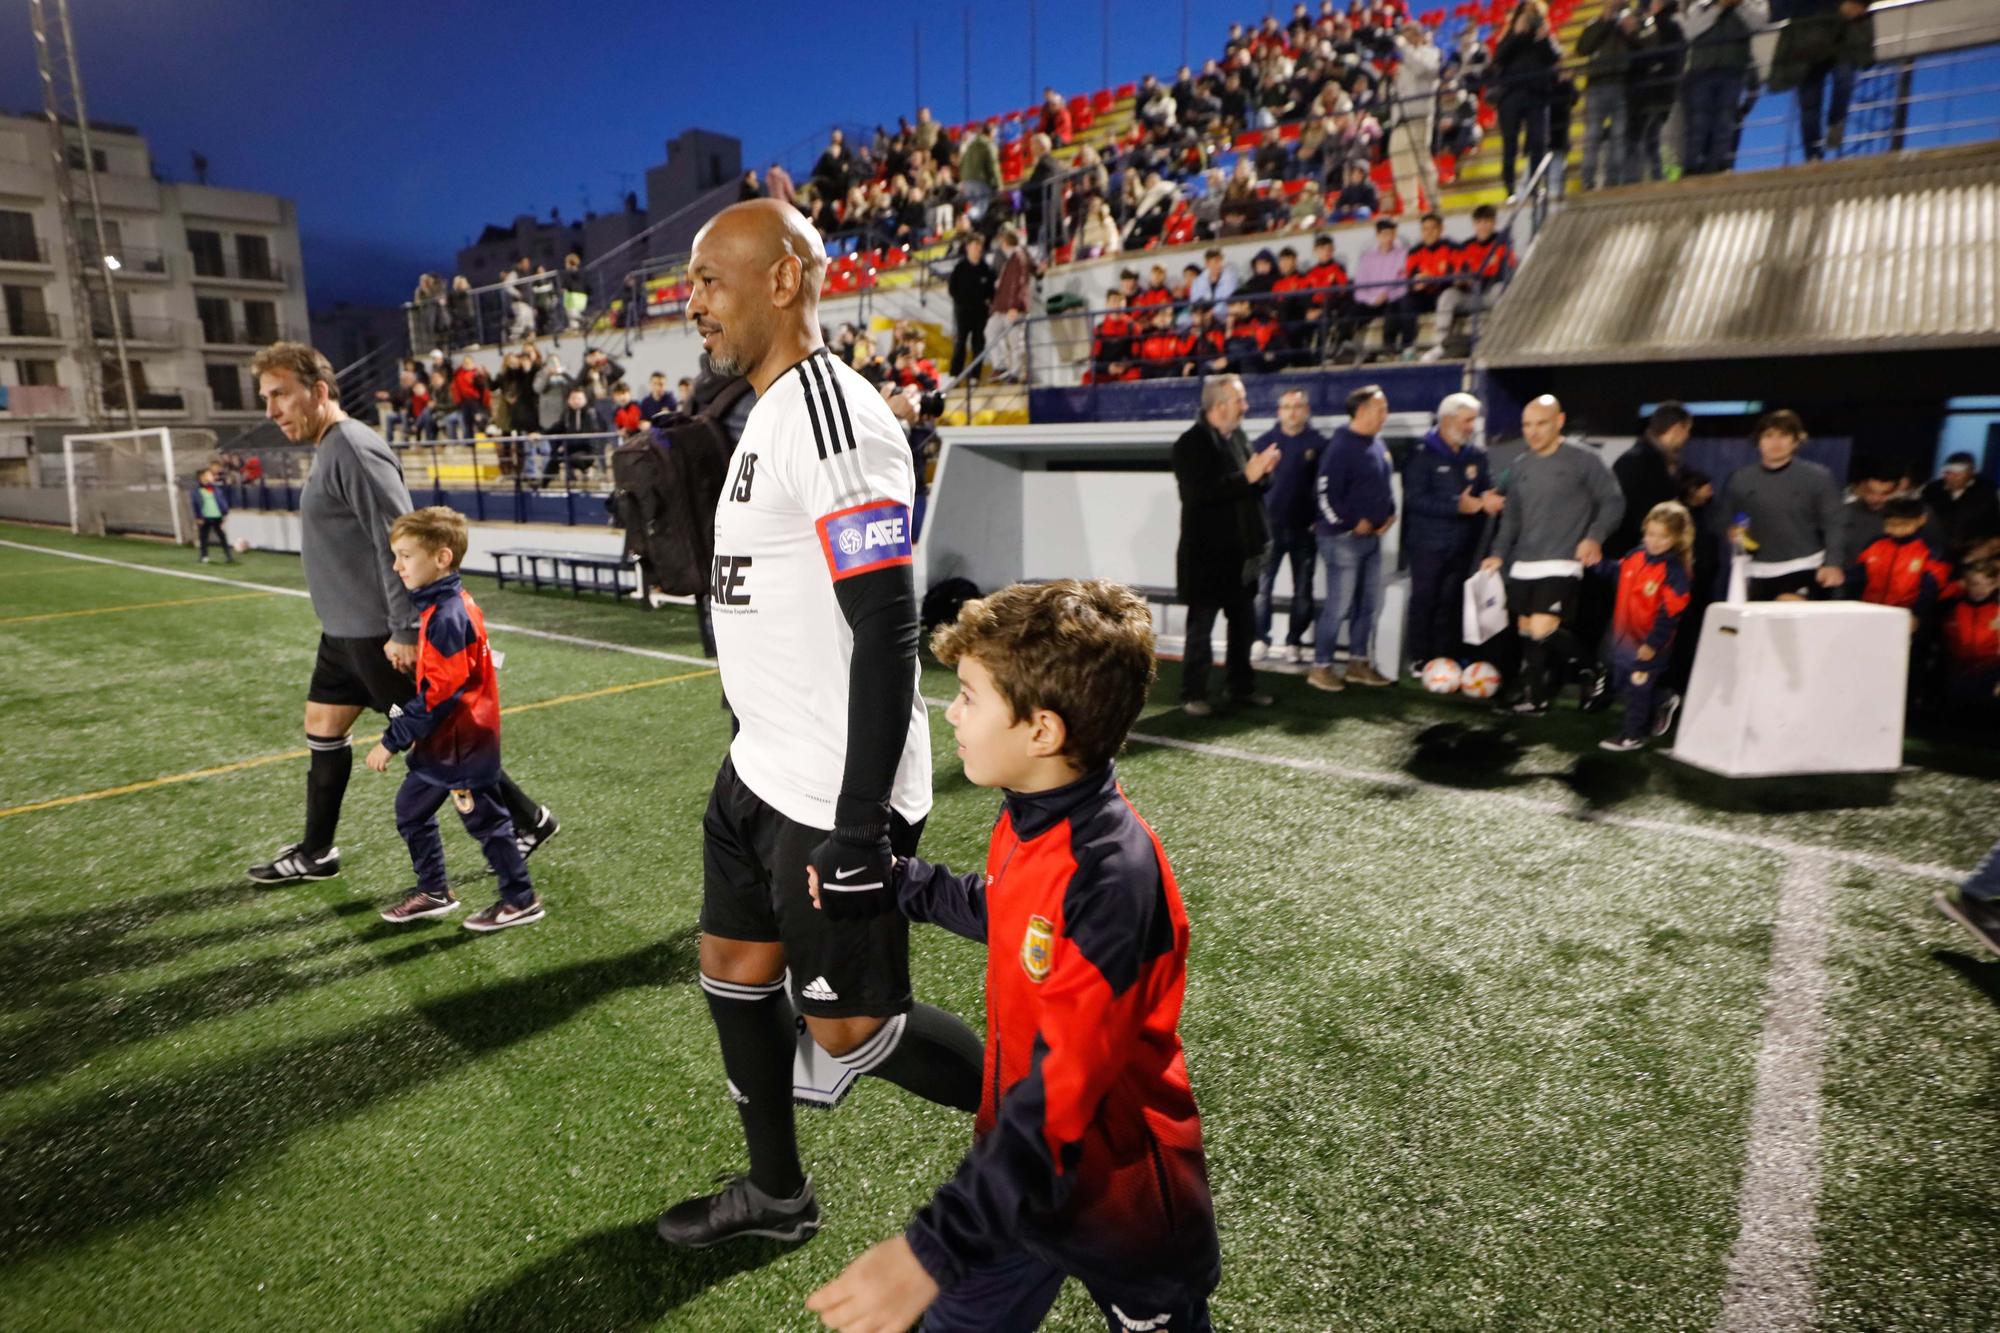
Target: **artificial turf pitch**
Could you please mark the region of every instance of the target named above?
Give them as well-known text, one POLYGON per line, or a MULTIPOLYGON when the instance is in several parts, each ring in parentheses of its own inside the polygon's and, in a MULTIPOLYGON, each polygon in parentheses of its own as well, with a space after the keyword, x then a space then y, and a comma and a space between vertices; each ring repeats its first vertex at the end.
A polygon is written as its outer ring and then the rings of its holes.
MULTIPOLYGON (((250 887, 242 867, 296 835, 304 794, 299 711, 317 629, 302 598, 64 559, 64 551, 296 590, 302 575, 288 555, 199 568, 185 549, 1 525, 0 577, 0 1329, 431 1328, 808 1329, 803 1296, 904 1221, 967 1146, 969 1121, 868 1079, 833 1113, 800 1112, 800 1135, 827 1222, 809 1245, 672 1253, 653 1236, 654 1215, 740 1163, 741 1142, 694 969, 701 810, 729 733, 716 678, 695 664, 499 630, 507 767, 565 826, 531 865, 550 914, 542 925, 480 938, 449 921, 391 928, 374 914, 410 882, 390 808, 396 781, 356 766, 340 828, 341 878, 277 891, 250 887)), ((1600 756, 1604 721, 1565 714, 1522 726, 1408 689, 1321 696, 1275 676, 1276 711, 1196 722, 1177 713, 1169 665, 1120 774, 1176 865, 1193 929, 1185 1032, 1225 1252, 1215 1320, 1222 1329, 1705 1329, 1722 1319, 1747 1155, 1781 878, 1802 856, 1821 869, 1831 899, 1808 1320, 1825 1329, 1992 1329, 2000 1303, 1994 1163, 2000 1160, 2000 970, 1928 907, 1937 867, 1966 869, 2000 830, 2000 769, 1982 753, 1930 747, 1878 803, 1776 811, 1688 781, 1660 756, 1600 756)), ((490 622, 699 657, 690 615, 508 590, 470 579, 490 622)), ((936 712, 937 800, 923 851, 958 868, 980 861, 997 798, 966 783, 936 712)), ((980 1021, 982 959, 976 946, 921 928, 912 936, 917 994, 980 1021)), ((485 901, 477 848, 445 818, 448 857, 470 906, 485 901)), ((1102 1327, 1072 1285, 1048 1327, 1102 1327)), ((949 675, 930 666, 925 692, 945 698, 949 675)))

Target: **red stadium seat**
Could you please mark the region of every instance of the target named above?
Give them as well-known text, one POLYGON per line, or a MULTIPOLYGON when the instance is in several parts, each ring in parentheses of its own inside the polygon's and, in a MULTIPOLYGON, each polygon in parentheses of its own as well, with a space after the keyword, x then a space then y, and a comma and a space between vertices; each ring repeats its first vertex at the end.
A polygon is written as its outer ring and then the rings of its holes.
POLYGON ((1133 83, 1126 83, 1118 86, 1116 90, 1116 97, 1121 100, 1136 97, 1137 85, 1133 83))
POLYGON ((1113 109, 1115 98, 1112 90, 1107 89, 1097 91, 1092 100, 1092 108, 1095 113, 1100 115, 1109 113, 1113 109))
POLYGON ((1233 142, 1232 147, 1237 150, 1254 149, 1262 143, 1262 132, 1253 130, 1238 134, 1233 142))
POLYGON ((1084 95, 1079 95, 1069 98, 1067 105, 1069 110, 1073 116, 1087 109, 1089 105, 1089 98, 1084 95))
POLYGON ((1302 190, 1307 182, 1303 179, 1293 179, 1282 182, 1282 189, 1285 196, 1288 200, 1295 200, 1302 190))
POLYGON ((1296 142, 1301 136, 1303 126, 1302 122, 1295 122, 1281 127, 1280 136, 1282 142, 1296 142))

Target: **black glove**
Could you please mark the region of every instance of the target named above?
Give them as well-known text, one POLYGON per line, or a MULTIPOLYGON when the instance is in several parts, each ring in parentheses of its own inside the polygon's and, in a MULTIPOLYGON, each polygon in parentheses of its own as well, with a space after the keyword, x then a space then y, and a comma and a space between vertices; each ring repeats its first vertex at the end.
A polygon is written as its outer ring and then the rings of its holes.
POLYGON ((853 919, 879 915, 897 909, 892 851, 887 824, 877 825, 838 827, 811 852, 810 863, 819 879, 821 909, 832 919, 853 919))

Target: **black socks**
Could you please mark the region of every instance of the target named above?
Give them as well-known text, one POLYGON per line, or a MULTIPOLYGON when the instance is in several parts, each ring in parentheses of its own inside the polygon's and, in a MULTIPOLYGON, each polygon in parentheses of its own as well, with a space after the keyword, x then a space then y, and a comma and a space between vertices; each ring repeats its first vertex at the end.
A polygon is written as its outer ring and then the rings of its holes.
POLYGON ((957 1016, 927 1004, 915 1004, 907 1014, 892 1017, 870 1038, 854 1050, 836 1059, 853 1070, 889 1081, 922 1098, 970 1113, 979 1109, 983 1071, 983 1043, 957 1016))
POLYGON ((770 1196, 784 1200, 797 1195, 805 1183, 795 1140, 792 1076, 798 1029, 783 980, 759 986, 721 981, 704 974, 699 978, 717 1031, 731 1094, 737 1104, 749 1154, 751 1183, 770 1196))
POLYGON ((303 850, 318 855, 333 846, 340 809, 352 767, 352 753, 349 739, 345 736, 334 737, 318 736, 308 733, 306 738, 310 754, 307 784, 307 806, 303 850))

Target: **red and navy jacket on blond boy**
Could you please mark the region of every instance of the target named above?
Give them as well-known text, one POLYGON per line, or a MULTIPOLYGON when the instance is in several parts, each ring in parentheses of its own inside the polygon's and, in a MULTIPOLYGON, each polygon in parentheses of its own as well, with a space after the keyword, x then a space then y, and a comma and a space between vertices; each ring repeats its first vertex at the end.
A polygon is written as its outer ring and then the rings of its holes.
POLYGON ((2000 671, 2000 595, 1989 595, 1984 601, 1973 601, 1961 594, 1947 603, 1940 623, 1948 670, 1960 675, 2000 671))
POLYGON ((481 612, 454 572, 409 593, 420 614, 415 697, 393 711, 381 742, 391 752, 409 751, 410 774, 436 785, 457 789, 488 786, 500 776, 500 722, 497 680, 481 612))
POLYGON ((1691 581, 1687 566, 1676 551, 1654 556, 1641 547, 1630 552, 1620 563, 1614 618, 1614 639, 1625 648, 1651 647, 1656 655, 1662 655, 1671 644, 1680 619, 1689 604, 1691 581))
POLYGON ((1219 1252, 1198 1119, 1177 1027, 1186 983, 1187 920, 1171 869, 1156 836, 1132 808, 1109 766, 1062 788, 1028 795, 1009 792, 990 841, 986 874, 957 875, 913 858, 903 863, 898 896, 903 914, 988 944, 985 1086, 972 1151, 906 1229, 911 1250, 941 1287, 948 1288, 970 1270, 1021 1249, 1103 1289, 1166 1299, 1208 1295, 1219 1278, 1219 1252))

